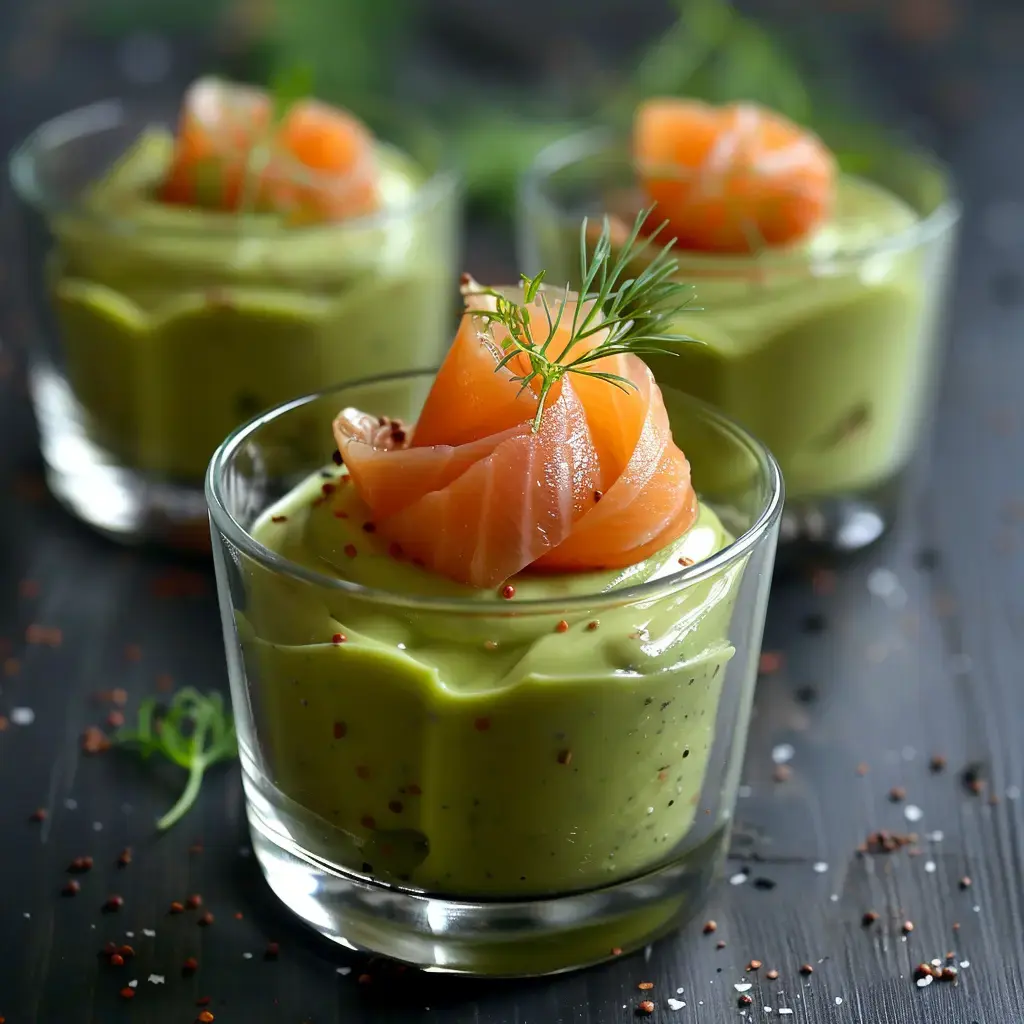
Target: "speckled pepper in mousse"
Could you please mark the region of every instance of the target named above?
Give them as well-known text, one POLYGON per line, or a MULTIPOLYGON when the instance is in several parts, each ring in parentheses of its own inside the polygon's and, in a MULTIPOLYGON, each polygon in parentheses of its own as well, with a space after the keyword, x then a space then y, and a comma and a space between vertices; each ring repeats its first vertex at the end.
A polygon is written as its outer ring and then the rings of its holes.
MULTIPOLYGON (((726 547, 733 540, 712 510, 698 501, 654 378, 635 354, 658 319, 616 327, 614 294, 594 303, 567 298, 564 316, 551 327, 557 363, 534 360, 524 325, 545 323, 547 294, 527 286, 520 299, 467 282, 463 323, 414 429, 346 408, 334 423, 340 463, 306 480, 265 512, 252 531, 256 540, 293 563, 389 594, 461 601, 459 616, 365 600, 356 592, 317 590, 256 568, 246 569, 246 609, 237 622, 250 677, 259 679, 267 774, 303 848, 348 870, 435 893, 459 896, 528 896, 590 889, 642 873, 673 856, 699 813, 725 665, 734 653, 727 636, 743 562, 687 588, 644 602, 633 600, 595 615, 580 598, 604 602, 617 590, 680 573, 726 547)), ((652 310, 677 293, 648 295, 652 310)))

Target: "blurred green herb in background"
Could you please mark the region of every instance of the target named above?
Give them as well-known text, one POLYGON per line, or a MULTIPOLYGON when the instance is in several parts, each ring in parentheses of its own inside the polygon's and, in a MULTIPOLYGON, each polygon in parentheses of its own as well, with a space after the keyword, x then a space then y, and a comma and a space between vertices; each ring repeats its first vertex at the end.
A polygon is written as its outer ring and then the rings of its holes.
POLYGON ((192 17, 191 31, 221 39, 233 65, 220 70, 267 83, 294 66, 308 69, 316 96, 364 115, 382 102, 403 103, 445 131, 452 157, 464 173, 469 201, 479 210, 503 218, 511 215, 517 180, 541 148, 560 137, 598 122, 627 125, 637 102, 652 95, 684 95, 716 103, 752 99, 824 134, 847 170, 859 169, 873 144, 874 133, 845 108, 832 85, 838 76, 834 63, 815 61, 817 43, 786 38, 737 11, 729 0, 671 0, 676 20, 631 66, 608 73, 574 74, 571 89, 559 96, 545 95, 543 88, 495 90, 481 74, 479 88, 467 87, 465 76, 453 75, 451 84, 432 82, 429 90, 409 85, 408 67, 415 64, 417 34, 423 27, 421 7, 410 0, 207 0, 185 0, 171 13, 165 12, 166 26, 154 24, 151 4, 144 15, 128 0, 105 0, 103 26, 114 33, 142 27, 174 29, 192 17))

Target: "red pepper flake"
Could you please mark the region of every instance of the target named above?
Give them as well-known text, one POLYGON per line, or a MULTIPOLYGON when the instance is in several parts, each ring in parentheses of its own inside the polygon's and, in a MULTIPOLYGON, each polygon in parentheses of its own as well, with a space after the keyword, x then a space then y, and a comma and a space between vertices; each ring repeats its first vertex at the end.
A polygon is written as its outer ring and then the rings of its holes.
POLYGON ((179 914, 184 912, 184 905, 178 901, 174 901, 170 904, 169 911, 170 914, 179 914))
POLYGON ((109 727, 117 729, 122 727, 125 722, 124 714, 118 710, 112 710, 107 714, 106 722, 109 727))
POLYGON ((505 599, 509 600, 513 598, 516 592, 515 587, 511 584, 505 584, 501 590, 501 596, 505 599))
POLYGON ((392 543, 389 545, 388 552, 389 556, 396 560, 401 560, 404 556, 404 551, 400 544, 396 543, 392 543))
POLYGON ((335 509, 333 512, 334 517, 340 519, 345 519, 349 518, 348 512, 342 509, 335 509))
POLYGON ((196 1019, 203 1024, 211 1024, 214 1020, 214 1014, 207 1010, 202 1010, 196 1019))
POLYGON ((130 1000, 135 997, 136 991, 134 988, 127 986, 120 990, 120 997, 126 1000, 130 1000))
POLYGON ((324 495, 329 495, 336 490, 336 485, 330 482, 326 482, 321 485, 321 490, 324 495))
POLYGON ((116 688, 111 691, 110 699, 112 703, 119 707, 124 707, 128 701, 128 694, 126 690, 122 688, 116 688))
POLYGON ((476 731, 484 732, 489 730, 491 725, 490 719, 486 717, 479 717, 474 720, 474 727, 476 731))
POLYGON ((69 865, 67 869, 68 873, 84 873, 89 871, 93 866, 93 858, 90 856, 75 857, 69 865))
POLYGON ((599 627, 599 620, 593 620, 588 623, 586 627, 588 631, 596 631, 599 627))
POLYGON ((368 521, 363 523, 362 527, 363 531, 369 534, 374 534, 376 530, 376 526, 372 521, 368 521))
POLYGON ((37 597, 40 591, 40 586, 37 581, 30 579, 22 579, 19 584, 19 595, 26 598, 33 598, 37 597))
POLYGON ((118 856, 117 863, 119 867, 125 867, 131 864, 132 860, 132 851, 130 847, 125 847, 118 856))
POLYGON ((747 1007, 752 1005, 753 1001, 752 997, 745 993, 738 996, 738 1005, 741 1007, 747 1007))
POLYGON ((63 895, 71 897, 75 896, 81 891, 81 885, 76 879, 69 879, 62 888, 63 895))
POLYGON ((187 897, 186 904, 189 909, 196 909, 202 906, 203 901, 201 895, 197 894, 187 897))
POLYGON ((683 556, 678 559, 678 562, 681 566, 686 567, 693 566, 691 565, 695 564, 694 559, 687 556, 683 556))
POLYGON ((202 927, 208 927, 214 923, 214 915, 208 911, 197 920, 198 925, 202 927))
POLYGON ((375 818, 370 815, 364 815, 360 820, 360 824, 365 828, 369 830, 374 830, 376 826, 375 818))
POLYGON ((131 946, 126 944, 118 947, 116 951, 127 959, 135 956, 135 949, 131 946))
POLYGON ((117 912, 124 906, 124 900, 122 896, 116 894, 111 896, 105 901, 103 909, 107 912, 117 912))
POLYGON ((37 808, 30 816, 30 822, 40 823, 46 820, 48 814, 45 808, 37 808))
POLYGON ((557 762, 561 765, 569 766, 573 756, 571 750, 565 749, 559 752, 557 756, 557 762))
POLYGON ((119 967, 124 965, 125 961, 122 955, 118 953, 113 953, 110 958, 110 962, 111 966, 119 967))
POLYGON ((342 633, 334 633, 332 636, 332 644, 339 645, 347 642, 347 636, 342 633))
POLYGON ((650 1015, 654 1013, 655 1005, 652 1000, 643 1000, 638 1005, 637 1012, 642 1015, 650 1015))
POLYGON ((188 974, 193 973, 199 968, 199 961, 194 957, 187 957, 182 966, 182 971, 188 974))
POLYGON ((371 776, 371 771, 369 767, 365 765, 359 765, 355 767, 355 772, 358 777, 363 780, 369 780, 371 776))
POLYGON ((288 515, 273 515, 270 520, 274 523, 282 523, 288 521, 288 515))
POLYGON ((277 959, 280 950, 279 943, 275 942, 269 942, 265 951, 265 959, 277 959))
POLYGON ((637 987, 641 991, 651 991, 654 987, 654 982, 645 981, 639 983, 637 987))
POLYGON ((397 814, 402 813, 404 806, 402 802, 398 800, 393 800, 389 802, 388 807, 391 812, 397 814))
POLYGON ((776 651, 765 651, 761 653, 759 661, 759 673, 763 675, 770 675, 776 673, 781 669, 783 662, 783 653, 776 651))
POLYGON ((347 733, 347 723, 340 721, 333 723, 333 735, 334 739, 341 739, 345 737, 347 733))
POLYGON ((20 670, 20 663, 17 658, 9 657, 4 660, 4 671, 6 676, 15 676, 20 670))
POLYGON ((569 624, 566 620, 562 619, 557 623, 555 627, 555 631, 559 633, 563 633, 567 632, 569 628, 569 624))
POLYGON ((411 796, 418 796, 422 795, 422 791, 421 787, 417 784, 413 783, 406 788, 406 792, 411 796))
POLYGON ((127 644, 124 649, 124 656, 127 661, 136 662, 140 661, 142 657, 142 650, 140 646, 136 644, 127 644))
POLYGON ((357 550, 354 544, 349 543, 344 546, 344 552, 347 557, 352 558, 356 557, 357 553, 357 550))

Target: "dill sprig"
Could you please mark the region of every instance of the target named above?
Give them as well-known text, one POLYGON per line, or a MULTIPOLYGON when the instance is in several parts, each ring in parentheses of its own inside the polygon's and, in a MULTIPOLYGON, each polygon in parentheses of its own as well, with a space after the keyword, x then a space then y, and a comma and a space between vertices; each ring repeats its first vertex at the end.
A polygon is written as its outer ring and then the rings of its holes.
POLYGON ((160 709, 154 697, 143 701, 139 709, 137 727, 132 730, 121 729, 114 737, 114 743, 135 748, 145 760, 156 752, 188 772, 186 785, 176 803, 157 823, 157 830, 163 831, 171 827, 187 813, 198 797, 206 770, 218 762, 234 759, 237 755, 237 738, 232 716, 219 693, 202 694, 190 686, 177 692, 166 709, 160 709))
POLYGON ((556 355, 553 346, 573 295, 568 284, 553 313, 542 271, 532 277, 522 275, 522 301, 493 288, 481 291, 495 300, 495 309, 473 311, 491 326, 498 324, 508 333, 501 341, 504 354, 495 370, 504 368, 521 353, 528 359, 529 370, 512 378, 525 389, 538 382, 536 412, 531 429, 539 430, 547 400, 554 385, 570 372, 603 380, 623 390, 636 386, 627 377, 591 368, 591 364, 611 355, 677 354, 673 346, 696 340, 675 332, 666 333, 666 324, 692 302, 692 288, 675 279, 680 265, 672 255, 675 238, 666 243, 633 278, 626 276, 668 222, 641 239, 641 231, 653 207, 638 213, 632 231, 613 257, 611 221, 605 216, 602 231, 588 256, 588 221, 583 219, 580 235, 581 283, 567 336, 556 355), (606 336, 591 349, 574 356, 571 351, 577 344, 606 331, 606 336), (529 308, 539 299, 545 315, 539 327, 529 308))

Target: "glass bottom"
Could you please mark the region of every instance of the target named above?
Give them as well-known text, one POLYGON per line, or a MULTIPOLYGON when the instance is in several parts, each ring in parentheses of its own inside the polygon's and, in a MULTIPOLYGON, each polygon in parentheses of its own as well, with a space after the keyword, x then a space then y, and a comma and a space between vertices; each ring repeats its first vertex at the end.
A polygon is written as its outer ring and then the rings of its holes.
POLYGON ((270 888, 293 913, 325 937, 348 949, 383 956, 432 972, 508 978, 548 975, 579 969, 634 951, 675 929, 698 911, 725 859, 729 828, 725 823, 700 844, 645 875, 593 891, 545 898, 497 900, 459 900, 391 886, 346 870, 304 849, 291 835, 286 821, 263 790, 263 785, 243 770, 249 823, 255 853, 270 888))
POLYGON ((801 500, 787 501, 781 522, 776 569, 807 561, 818 561, 852 555, 871 547, 885 535, 896 520, 904 475, 901 471, 887 481, 861 493, 801 500))
POLYGON ((65 380, 49 366, 36 366, 31 369, 30 383, 48 486, 57 500, 77 518, 114 540, 127 543, 153 542, 181 550, 209 552, 211 542, 202 480, 192 484, 168 482, 122 465, 88 437, 78 407, 65 380))

